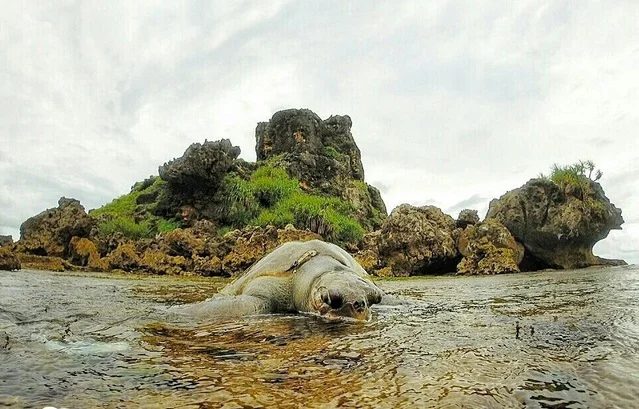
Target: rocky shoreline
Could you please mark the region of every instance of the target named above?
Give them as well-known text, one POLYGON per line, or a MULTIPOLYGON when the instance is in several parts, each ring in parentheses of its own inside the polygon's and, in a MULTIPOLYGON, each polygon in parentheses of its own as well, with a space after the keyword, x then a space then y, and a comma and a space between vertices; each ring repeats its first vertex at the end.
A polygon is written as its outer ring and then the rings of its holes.
POLYGON ((238 158, 241 151, 228 140, 192 144, 182 156, 159 167, 159 175, 135 184, 129 193, 100 208, 89 212, 75 199, 61 198, 57 206, 28 219, 20 226, 20 238, 15 244, 10 236, 0 236, 0 270, 29 269, 145 272, 152 274, 218 276, 232 276, 242 271, 281 244, 293 240, 321 239, 339 244, 352 254, 370 274, 384 277, 432 274, 497 274, 546 269, 566 269, 625 264, 622 260, 606 260, 593 255, 592 247, 613 229, 620 229, 623 222, 621 211, 610 202, 599 183, 577 169, 571 179, 536 178, 492 201, 486 216, 481 222, 476 210, 466 209, 455 219, 433 206, 399 205, 388 214, 379 190, 365 182, 360 152, 350 131, 352 124, 349 116, 332 116, 324 121, 311 111, 291 109, 275 113, 270 121, 258 124, 256 130, 257 163, 250 163, 238 158))

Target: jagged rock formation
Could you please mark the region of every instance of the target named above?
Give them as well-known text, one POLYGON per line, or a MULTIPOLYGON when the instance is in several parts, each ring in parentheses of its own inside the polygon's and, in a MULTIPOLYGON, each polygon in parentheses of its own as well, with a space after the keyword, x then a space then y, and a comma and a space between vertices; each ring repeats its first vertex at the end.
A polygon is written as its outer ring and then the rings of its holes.
POLYGON ((21 269, 21 264, 17 256, 11 251, 7 248, 3 246, 4 247, 0 247, 0 270, 6 270, 8 271, 21 269))
POLYGON ((384 222, 381 229, 365 236, 363 242, 363 250, 356 255, 357 259, 378 275, 387 276, 404 276, 453 272, 460 258, 453 235, 455 220, 434 206, 427 206, 417 207, 406 204, 402 204, 394 209, 384 222), (376 258, 376 265, 371 265, 376 258))
POLYGON ((352 122, 349 116, 332 116, 324 120, 310 110, 304 109, 290 109, 275 113, 269 122, 258 123, 256 130, 256 152, 258 161, 268 161, 276 166, 286 169, 289 175, 299 180, 304 188, 341 198, 356 205, 360 213, 358 218, 362 224, 371 229, 379 228, 382 220, 386 215, 386 208, 379 192, 376 188, 364 183, 364 171, 359 150, 351 133, 352 122))
POLYGON ((524 255, 524 247, 516 241, 510 232, 500 223, 494 219, 488 219, 484 222, 468 226, 457 234, 457 247, 463 258, 457 267, 457 273, 468 275, 513 273, 520 272, 518 266, 524 255))
POLYGON ((13 237, 10 235, 0 235, 0 247, 9 247, 13 245, 13 237))
POLYGON ((456 221, 456 227, 463 229, 470 225, 474 225, 479 222, 479 218, 477 210, 467 209, 463 209, 460 213, 456 221))
POLYGON ((16 250, 23 253, 46 256, 67 257, 69 253, 69 244, 73 236, 82 237, 88 237, 95 223, 93 219, 87 215, 84 208, 78 200, 62 197, 58 202, 58 207, 46 210, 37 215, 26 220, 20 227, 20 239, 16 246, 16 250))
POLYGON ((95 271, 101 271, 107 267, 100 261, 100 256, 94 243, 90 239, 73 236, 69 244, 69 252, 70 262, 76 265, 86 267, 95 271))
MULTIPOLYGON (((187 206, 195 218, 201 217, 211 219, 215 217, 212 200, 226 174, 244 161, 237 161, 241 148, 234 146, 227 138, 217 141, 206 141, 202 144, 196 143, 189 146, 182 156, 159 167, 159 174, 161 179, 168 183, 160 190, 157 199, 158 204, 155 210, 156 214, 172 217, 181 216, 187 206)), ((153 197, 148 200, 153 201, 153 197)))
POLYGON ((616 208, 605 195, 603 190, 598 183, 585 179, 584 187, 576 187, 569 185, 563 187, 549 180, 541 179, 532 179, 521 187, 508 192, 499 198, 491 201, 486 218, 500 221, 526 249, 526 256, 522 266, 522 270, 533 270, 543 268, 578 268, 612 263, 593 255, 592 248, 598 241, 607 237, 611 229, 620 229, 623 222, 620 209, 616 208))

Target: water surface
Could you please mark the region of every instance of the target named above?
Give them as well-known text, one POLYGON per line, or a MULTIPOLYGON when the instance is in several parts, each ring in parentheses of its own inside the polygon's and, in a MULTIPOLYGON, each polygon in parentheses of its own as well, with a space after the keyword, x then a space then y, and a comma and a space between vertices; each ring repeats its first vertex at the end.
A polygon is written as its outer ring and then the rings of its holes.
POLYGON ((29 271, 0 272, 0 407, 134 408, 373 407, 427 407, 626 408, 639 406, 639 267, 638 266, 483 277, 444 277, 377 282, 385 291, 414 300, 409 306, 375 308, 371 322, 358 324, 324 321, 316 317, 297 315, 259 316, 231 322, 193 323, 164 312, 168 305, 205 299, 227 283, 223 280, 73 274, 29 271))

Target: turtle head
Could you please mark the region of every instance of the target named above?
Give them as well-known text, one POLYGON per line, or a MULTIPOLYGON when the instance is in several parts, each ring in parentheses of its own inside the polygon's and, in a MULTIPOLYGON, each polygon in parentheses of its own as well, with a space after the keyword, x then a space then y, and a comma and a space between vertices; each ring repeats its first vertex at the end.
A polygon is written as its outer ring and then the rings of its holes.
POLYGON ((370 306, 381 301, 382 292, 370 281, 346 270, 336 270, 327 272, 317 279, 311 291, 311 308, 322 316, 331 319, 351 318, 358 320, 368 320, 370 316, 370 306))

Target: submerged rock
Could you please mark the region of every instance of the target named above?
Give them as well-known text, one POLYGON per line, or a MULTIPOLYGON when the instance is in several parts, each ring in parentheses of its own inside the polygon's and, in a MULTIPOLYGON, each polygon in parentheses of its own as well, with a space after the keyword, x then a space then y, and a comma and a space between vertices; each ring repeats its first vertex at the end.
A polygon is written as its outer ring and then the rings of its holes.
POLYGON ((69 253, 69 245, 72 237, 88 237, 95 223, 93 219, 86 213, 84 208, 78 200, 62 197, 58 202, 58 207, 46 210, 26 220, 20 227, 20 238, 16 248, 18 252, 44 256, 67 257, 69 253))
POLYGON ((508 192, 499 198, 491 201, 486 218, 500 221, 526 249, 525 269, 560 268, 566 269, 618 263, 618 261, 610 261, 594 256, 592 250, 595 244, 606 237, 612 229, 620 229, 623 222, 620 209, 616 208, 605 195, 601 185, 584 177, 583 186, 575 187, 571 185, 562 187, 550 180, 542 179, 532 179, 521 187, 508 192))
POLYGON ((21 269, 21 264, 17 256, 11 251, 7 248, 3 247, 0 247, 0 270, 8 270, 8 271, 21 269))

